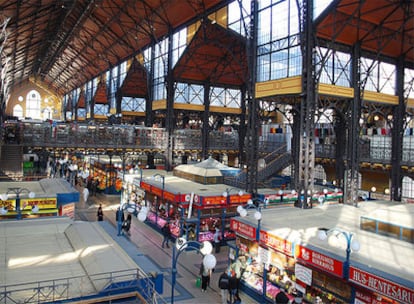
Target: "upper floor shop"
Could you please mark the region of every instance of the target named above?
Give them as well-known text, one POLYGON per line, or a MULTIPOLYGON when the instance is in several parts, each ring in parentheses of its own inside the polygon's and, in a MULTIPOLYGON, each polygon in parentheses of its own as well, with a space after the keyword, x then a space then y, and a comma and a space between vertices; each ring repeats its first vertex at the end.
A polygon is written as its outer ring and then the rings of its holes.
MULTIPOLYGON (((168 149, 170 144, 175 154, 181 154, 199 152, 202 146, 202 129, 193 129, 187 128, 174 130, 170 138, 165 128, 149 127, 122 124, 118 125, 77 123, 60 123, 49 121, 42 122, 26 121, 9 121, 4 124, 2 141, 6 144, 19 144, 30 149, 40 149, 82 151, 87 151, 104 153, 108 151, 145 152, 164 152, 168 149)), ((391 166, 392 140, 390 129, 369 127, 361 130, 359 140, 359 161, 365 163, 377 163, 391 166)), ((284 146, 281 152, 290 152, 292 148, 291 144, 293 135, 290 125, 286 124, 262 124, 259 135, 259 150, 263 156, 284 146)), ((229 126, 208 132, 208 148, 210 153, 224 153, 238 155, 244 152, 239 150, 241 138, 238 129, 229 126)), ((316 158, 335 160, 338 143, 334 128, 329 124, 318 124, 315 129, 315 144, 316 158)), ((403 133, 402 165, 410 167, 414 165, 414 128, 408 127, 403 133)))

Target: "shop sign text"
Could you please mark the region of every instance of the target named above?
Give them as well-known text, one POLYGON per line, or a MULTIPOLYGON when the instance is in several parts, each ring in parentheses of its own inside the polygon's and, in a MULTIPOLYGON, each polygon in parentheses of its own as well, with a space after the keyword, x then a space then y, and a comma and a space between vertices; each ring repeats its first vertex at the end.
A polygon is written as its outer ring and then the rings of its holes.
POLYGON ((282 238, 269 233, 265 231, 261 230, 260 233, 260 242, 267 246, 276 250, 284 253, 290 256, 292 256, 292 243, 282 238))
POLYGON ((253 227, 247 224, 232 219, 231 222, 231 228, 234 232, 242 235, 254 240, 255 238, 256 240, 256 228, 253 227))
POLYGON ((354 267, 350 267, 350 275, 349 280, 355 283, 363 286, 369 289, 403 303, 411 304, 414 303, 414 290, 400 285, 387 280, 377 276, 358 269, 354 267))
POLYGON ((202 205, 206 206, 215 205, 222 205, 226 203, 226 199, 222 196, 210 196, 206 197, 201 197, 201 199, 202 205))
POLYGON ((343 264, 342 262, 320 253, 299 245, 297 245, 297 258, 302 260, 308 264, 316 267, 330 273, 343 278, 343 264))

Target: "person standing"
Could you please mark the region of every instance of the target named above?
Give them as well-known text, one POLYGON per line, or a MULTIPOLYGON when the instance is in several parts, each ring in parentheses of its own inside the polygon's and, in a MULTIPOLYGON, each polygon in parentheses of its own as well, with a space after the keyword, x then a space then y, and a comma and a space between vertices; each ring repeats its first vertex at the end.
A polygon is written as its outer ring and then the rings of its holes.
POLYGON ((99 183, 98 179, 93 179, 92 182, 91 186, 92 188, 92 196, 96 196, 97 190, 98 185, 99 183))
POLYGON ((132 218, 131 214, 129 213, 126 220, 123 223, 122 227, 123 231, 124 231, 128 234, 126 235, 130 235, 130 230, 132 218))
POLYGON ((166 244, 167 249, 168 247, 169 249, 169 241, 171 234, 170 227, 168 222, 163 226, 162 231, 163 237, 162 247, 163 249, 166 244))
POLYGON ((116 211, 116 219, 118 230, 118 236, 122 235, 121 234, 122 228, 123 223, 125 219, 123 210, 121 210, 121 207, 118 207, 116 211))
POLYGON ((85 206, 87 203, 89 195, 89 191, 87 187, 86 186, 83 190, 83 195, 85 206))
POLYGON ((241 278, 243 271, 243 266, 241 260, 242 259, 244 259, 244 257, 238 257, 231 265, 231 271, 232 269, 235 273, 237 285, 236 290, 237 288, 236 294, 239 295, 240 284, 241 282, 241 278))
POLYGON ((216 227, 215 232, 213 236, 214 245, 215 249, 215 253, 219 253, 220 251, 220 240, 221 242, 220 231, 218 227, 217 229, 216 227))
POLYGON ((97 211, 97 215, 98 221, 103 221, 103 214, 102 205, 100 204, 97 211))
POLYGON ((219 276, 218 287, 220 288, 221 294, 222 304, 226 304, 228 303, 229 287, 229 277, 226 270, 219 276))
POLYGON ((208 285, 209 287, 211 274, 211 269, 207 269, 204 265, 204 264, 202 261, 200 268, 201 282, 201 288, 202 292, 206 292, 208 285))
POLYGON ((233 303, 236 297, 237 289, 237 280, 235 272, 232 270, 230 270, 229 273, 229 291, 230 303, 233 303))

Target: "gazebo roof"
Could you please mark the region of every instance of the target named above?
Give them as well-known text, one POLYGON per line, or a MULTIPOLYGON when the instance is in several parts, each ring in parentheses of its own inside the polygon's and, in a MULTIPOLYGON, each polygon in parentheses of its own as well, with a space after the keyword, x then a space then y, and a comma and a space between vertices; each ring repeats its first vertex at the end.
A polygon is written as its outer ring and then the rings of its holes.
POLYGON ((174 170, 182 171, 183 172, 190 173, 193 175, 201 176, 206 177, 223 176, 222 172, 220 171, 223 170, 229 169, 231 168, 227 166, 214 159, 210 156, 209 158, 199 163, 195 164, 181 165, 177 166, 174 170))

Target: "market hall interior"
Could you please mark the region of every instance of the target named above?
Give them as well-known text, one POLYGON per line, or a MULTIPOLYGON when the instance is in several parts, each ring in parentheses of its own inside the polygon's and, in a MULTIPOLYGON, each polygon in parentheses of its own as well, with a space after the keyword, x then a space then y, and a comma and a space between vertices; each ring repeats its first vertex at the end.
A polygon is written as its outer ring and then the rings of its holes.
MULTIPOLYGON (((246 286, 262 286, 254 291, 265 296, 283 285, 276 280, 291 276, 291 259, 298 256, 287 249, 296 247, 283 237, 284 249, 263 241, 269 235, 238 217, 254 218, 264 227, 267 204, 293 206, 295 211, 312 213, 320 207, 336 203, 361 209, 375 201, 389 201, 389 207, 360 217, 364 229, 390 237, 390 244, 402 242, 412 243, 412 226, 395 223, 394 216, 387 218, 384 214, 395 214, 394 201, 409 209, 414 197, 414 134, 413 45, 413 2, 351 2, 347 0, 323 1, 189 1, 173 0, 161 3, 154 1, 128 2, 111 5, 106 3, 54 1, 35 6, 29 0, 0 2, 1 19, 0 46, 1 57, 0 111, 1 133, 0 168, 5 173, 4 180, 28 181, 64 178, 72 186, 80 179, 91 177, 91 198, 97 195, 117 196, 121 204, 130 202, 130 194, 141 196, 135 185, 125 189, 127 172, 143 176, 141 171, 162 169, 204 184, 179 194, 169 190, 171 178, 162 173, 156 178, 137 182, 143 187, 151 205, 145 221, 157 230, 170 218, 173 237, 184 235, 191 240, 212 240, 217 227, 228 247, 234 245, 235 252, 246 254, 246 249, 251 247, 253 256, 274 257, 274 251, 284 253, 284 258, 277 255, 270 268, 250 264, 260 275, 253 281, 245 280, 246 286), (228 168, 215 168, 225 176, 192 174, 208 159, 213 159, 228 168), (246 232, 251 242, 257 241, 261 247, 239 242, 246 232), (185 164, 193 165, 190 171, 176 169, 185 164), (222 184, 213 193, 209 184, 222 184), (121 189, 129 195, 118 196, 121 189)), ((1 202, 1 219, 64 215, 74 216, 76 202, 71 194, 54 191, 55 197, 35 198, 21 191, 26 185, 5 187, 1 202)), ((353 292, 340 293, 334 284, 326 286, 324 275, 318 276, 317 267, 308 261, 297 273, 308 274, 312 268, 315 280, 311 282, 304 275, 296 287, 311 299, 321 296, 328 299, 356 297, 362 301, 396 301, 395 296, 358 281, 349 282, 353 292), (311 285, 322 287, 316 292, 311 285)), ((391 277, 379 271, 363 273, 347 260, 338 262, 345 269, 352 265, 352 271, 387 285, 391 277)), ((411 294, 411 285, 402 280, 391 280, 402 294, 411 294)), ((349 270, 332 274, 346 280, 349 270)), ((331 263, 338 263, 337 259, 329 256, 331 263)))

